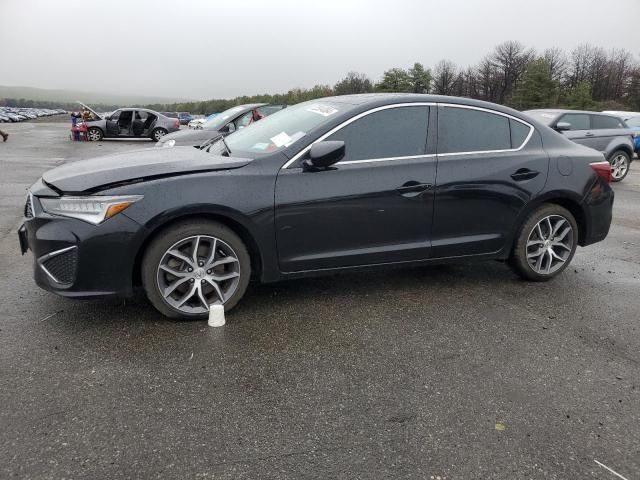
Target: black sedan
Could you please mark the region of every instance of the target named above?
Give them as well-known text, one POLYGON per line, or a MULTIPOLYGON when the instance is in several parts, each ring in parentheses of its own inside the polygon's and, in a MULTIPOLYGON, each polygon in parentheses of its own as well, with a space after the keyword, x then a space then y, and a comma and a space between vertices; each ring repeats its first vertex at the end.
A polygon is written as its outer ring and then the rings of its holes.
POLYGON ((214 140, 221 136, 225 136, 236 131, 244 128, 284 108, 286 105, 252 104, 245 104, 236 106, 224 111, 203 123, 200 128, 192 130, 184 130, 172 133, 161 138, 156 144, 157 147, 190 146, 197 147, 208 141, 214 140))
POLYGON ((43 288, 67 297, 128 296, 141 285, 153 305, 166 316, 188 318, 206 316, 210 304, 223 304, 228 310, 238 303, 252 278, 263 282, 388 265, 416 265, 459 259, 505 259, 525 280, 542 281, 555 277, 569 265, 576 249, 605 239, 610 226, 613 200, 609 166, 602 154, 571 142, 548 127, 516 111, 493 104, 452 97, 382 94, 327 98, 294 105, 201 150, 184 147, 148 150, 73 163, 49 171, 30 188, 20 235, 21 248, 33 250, 36 282, 43 288))

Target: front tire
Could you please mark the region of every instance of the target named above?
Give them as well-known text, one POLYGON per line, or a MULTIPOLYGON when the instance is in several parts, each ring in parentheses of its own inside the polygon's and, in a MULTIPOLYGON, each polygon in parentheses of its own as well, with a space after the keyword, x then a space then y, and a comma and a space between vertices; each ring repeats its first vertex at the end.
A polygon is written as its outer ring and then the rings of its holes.
POLYGON ((97 127, 92 127, 88 129, 87 134, 89 141, 101 141, 103 138, 103 133, 101 129, 97 127))
POLYGON ((574 217, 567 209, 555 204, 545 204, 531 213, 520 229, 517 236, 509 263, 514 270, 524 279, 532 281, 547 281, 561 273, 570 263, 577 247, 578 237, 578 227, 574 217))
POLYGON ((162 128, 155 128, 152 132, 151 137, 154 141, 158 141, 169 132, 166 129, 162 128))
POLYGON ((205 220, 190 220, 173 225, 166 229, 151 242, 144 255, 142 265, 142 282, 148 298, 155 308, 166 316, 173 318, 192 319, 206 318, 208 314, 208 306, 214 304, 223 305, 226 311, 231 310, 244 295, 251 276, 251 261, 246 247, 238 235, 226 226, 216 222, 205 220))
POLYGON ((629 154, 623 150, 618 150, 613 153, 608 160, 611 165, 611 176, 613 182, 619 182, 623 180, 629 172, 630 162, 631 160, 629 154))

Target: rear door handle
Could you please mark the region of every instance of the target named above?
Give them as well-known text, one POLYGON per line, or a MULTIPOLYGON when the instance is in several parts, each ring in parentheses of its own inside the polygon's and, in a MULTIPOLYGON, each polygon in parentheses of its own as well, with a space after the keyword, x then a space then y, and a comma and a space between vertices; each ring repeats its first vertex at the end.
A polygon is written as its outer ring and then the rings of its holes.
POLYGON ((586 132, 585 135, 587 137, 593 137, 594 135, 594 133, 590 132, 586 132))
POLYGON ((526 168, 522 168, 514 172, 511 176, 511 178, 516 181, 523 181, 531 179, 536 177, 541 172, 531 170, 526 168))
POLYGON ((404 184, 396 189, 396 191, 405 196, 414 196, 424 191, 432 188, 434 186, 430 183, 422 183, 415 181, 409 181, 404 184))

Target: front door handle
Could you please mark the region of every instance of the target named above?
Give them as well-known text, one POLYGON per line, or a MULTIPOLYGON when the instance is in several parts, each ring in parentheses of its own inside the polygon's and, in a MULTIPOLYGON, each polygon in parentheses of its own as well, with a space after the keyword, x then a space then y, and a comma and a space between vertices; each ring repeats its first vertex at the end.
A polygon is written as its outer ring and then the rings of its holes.
POLYGON ((522 181, 529 180, 536 177, 541 172, 531 170, 527 168, 521 168, 511 175, 511 178, 516 181, 522 181))
POLYGON ((585 135, 587 137, 593 137, 594 135, 594 133, 590 132, 586 132, 585 135))
POLYGON ((415 181, 409 181, 404 184, 396 189, 396 191, 403 195, 408 197, 415 196, 420 193, 433 187, 433 185, 429 183, 422 183, 415 181))

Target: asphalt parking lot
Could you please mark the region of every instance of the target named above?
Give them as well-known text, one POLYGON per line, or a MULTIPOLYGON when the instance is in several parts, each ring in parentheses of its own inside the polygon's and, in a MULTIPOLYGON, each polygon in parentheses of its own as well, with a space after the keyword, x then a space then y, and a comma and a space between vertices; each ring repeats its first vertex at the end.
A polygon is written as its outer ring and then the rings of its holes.
POLYGON ((216 478, 282 478, 559 479, 618 479, 596 460, 628 479, 640 479, 640 165, 635 165, 625 181, 617 185, 612 229, 606 241, 577 251, 571 269, 547 284, 523 283, 500 262, 460 264, 299 280, 269 285, 253 285, 221 329, 208 328, 205 322, 177 322, 161 317, 141 296, 129 300, 69 301, 37 289, 31 276, 31 255, 20 256, 16 234, 27 188, 46 170, 62 163, 127 149, 151 147, 153 142, 104 141, 99 143, 70 143, 67 124, 26 122, 1 126, 12 135, 0 148, 0 478, 216 478))

